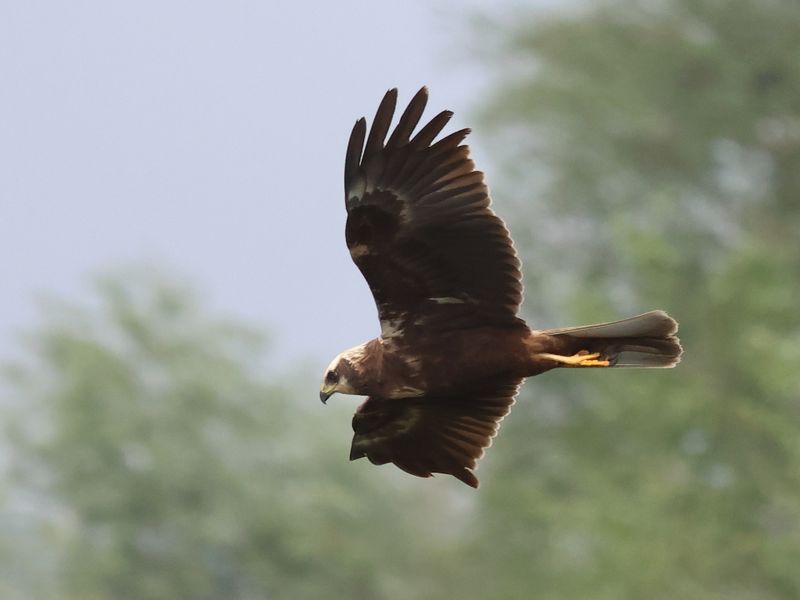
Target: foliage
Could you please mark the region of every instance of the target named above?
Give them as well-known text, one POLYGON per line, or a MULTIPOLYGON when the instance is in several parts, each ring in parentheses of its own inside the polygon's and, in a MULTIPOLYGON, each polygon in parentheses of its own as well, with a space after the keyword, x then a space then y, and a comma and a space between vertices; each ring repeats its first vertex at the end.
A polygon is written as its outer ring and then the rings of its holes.
MULTIPOLYGON (((300 398, 291 373, 275 376, 286 384, 267 382, 260 373, 268 372, 261 335, 243 326, 209 316, 187 290, 148 275, 124 273, 99 280, 97 305, 86 307, 52 304, 48 323, 32 338, 37 362, 16 369, 13 388, 20 396, 20 413, 12 438, 16 452, 17 484, 27 495, 23 498, 30 528, 52 538, 42 546, 57 549, 57 566, 38 570, 39 577, 51 576, 56 598, 350 598, 420 598, 429 564, 434 564, 437 547, 416 548, 414 535, 432 528, 427 519, 437 517, 436 507, 420 518, 404 510, 406 493, 385 472, 351 468, 346 459, 347 406, 321 411, 314 394, 300 398), (405 586, 398 594, 396 581, 407 571, 418 572, 419 587, 405 586), (393 560, 382 569, 375 568, 382 555, 393 560), (333 414, 341 428, 330 427, 333 414)), ((7 509, 3 521, 21 523, 20 513, 7 509)))
POLYGON ((797 370, 800 342, 800 245, 800 62, 800 6, 795 2, 680 0, 656 3, 622 0, 547 20, 519 14, 510 25, 499 25, 494 56, 514 66, 503 73, 483 113, 509 177, 496 196, 515 199, 512 232, 527 256, 530 317, 567 323, 611 319, 654 307, 667 308, 679 321, 687 357, 675 372, 564 373, 530 384, 495 449, 481 536, 507 540, 500 557, 479 556, 502 581, 514 582, 502 597, 527 597, 526 581, 545 598, 793 598, 800 595, 800 572, 793 565, 800 552, 800 409, 797 370), (527 174, 526 165, 545 165, 527 174))

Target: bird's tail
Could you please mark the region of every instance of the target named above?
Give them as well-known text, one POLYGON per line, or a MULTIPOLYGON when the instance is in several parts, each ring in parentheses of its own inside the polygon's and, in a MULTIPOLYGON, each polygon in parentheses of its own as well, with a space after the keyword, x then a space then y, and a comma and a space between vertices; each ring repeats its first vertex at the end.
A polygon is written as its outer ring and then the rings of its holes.
POLYGON ((678 324, 665 311, 657 310, 619 321, 583 326, 546 330, 541 332, 556 337, 565 354, 569 354, 581 352, 598 353, 600 361, 609 361, 607 366, 624 367, 672 368, 681 360, 682 348, 677 336, 678 324))

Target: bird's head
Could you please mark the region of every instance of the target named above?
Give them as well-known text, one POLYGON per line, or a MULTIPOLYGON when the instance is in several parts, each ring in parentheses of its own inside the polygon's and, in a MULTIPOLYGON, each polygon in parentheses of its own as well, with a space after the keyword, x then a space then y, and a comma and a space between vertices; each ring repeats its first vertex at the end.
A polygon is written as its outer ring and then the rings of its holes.
POLYGON ((352 386, 357 374, 354 365, 354 360, 358 358, 358 352, 362 347, 358 347, 342 353, 333 360, 326 370, 323 379, 320 390, 320 399, 324 404, 329 397, 335 393, 354 394, 360 393, 352 386))

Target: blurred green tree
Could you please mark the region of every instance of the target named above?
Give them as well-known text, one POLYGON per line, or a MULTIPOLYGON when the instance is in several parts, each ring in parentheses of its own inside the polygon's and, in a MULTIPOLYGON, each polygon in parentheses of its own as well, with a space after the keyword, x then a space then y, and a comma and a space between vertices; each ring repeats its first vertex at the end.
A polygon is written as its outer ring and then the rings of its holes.
MULTIPOLYGON (((403 598, 430 597, 435 566, 443 548, 429 532, 446 536, 448 504, 435 501, 441 490, 401 487, 396 473, 351 465, 346 461, 348 436, 343 434, 353 408, 343 404, 321 410, 316 397, 316 375, 289 373, 269 376, 263 337, 250 328, 208 315, 190 291, 145 272, 124 272, 99 279, 97 301, 82 307, 52 302, 46 323, 32 337, 34 361, 10 370, 7 379, 18 402, 12 435, 17 508, 25 503, 25 520, 8 507, 0 515, 0 523, 25 524, 25 537, 37 536, 56 563, 31 566, 57 598, 403 598), (308 393, 302 398, 296 381, 302 381, 308 393)), ((8 589, 27 589, 30 598, 33 576, 8 589)), ((6 551, 17 562, 32 553, 6 551)))
POLYGON ((675 372, 592 372, 552 374, 529 383, 487 460, 478 533, 471 553, 478 570, 471 594, 483 584, 483 598, 800 598, 800 424, 800 310, 800 4, 793 0, 621 0, 572 6, 568 14, 519 11, 509 20, 496 22, 487 61, 500 76, 481 112, 494 136, 489 147, 503 169, 489 178, 498 199, 512 201, 510 225, 525 262, 528 317, 540 326, 611 319, 656 307, 667 308, 679 321, 687 357, 675 372))

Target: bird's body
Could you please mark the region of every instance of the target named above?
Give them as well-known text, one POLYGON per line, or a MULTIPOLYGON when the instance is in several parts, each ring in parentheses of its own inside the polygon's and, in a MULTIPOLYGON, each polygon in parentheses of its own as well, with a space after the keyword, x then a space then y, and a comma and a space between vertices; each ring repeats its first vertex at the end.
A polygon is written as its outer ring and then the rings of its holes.
POLYGON ((386 143, 396 101, 396 90, 390 90, 383 99, 368 137, 364 118, 357 121, 348 145, 345 166, 345 186, 348 217, 345 235, 350 254, 370 285, 379 313, 381 336, 338 355, 326 372, 320 394, 323 401, 336 392, 369 396, 354 414, 351 459, 367 456, 375 464, 390 462, 413 474, 426 477, 435 472, 452 474, 474 488, 479 484, 472 471, 513 403, 522 379, 562 366, 582 368, 634 366, 667 368, 677 363, 681 353, 675 321, 659 310, 621 321, 583 327, 534 331, 517 315, 522 296, 520 265, 505 225, 493 212, 482 172, 476 171, 462 142, 469 130, 461 130, 433 142, 452 114, 445 110, 412 137, 428 98, 425 87, 412 100, 386 143))
POLYGON ((412 346, 400 341, 388 341, 376 338, 343 354, 359 371, 361 383, 358 394, 394 398, 409 396, 409 388, 431 393, 444 393, 460 387, 467 389, 476 383, 490 378, 504 376, 523 377, 535 374, 522 328, 482 328, 450 331, 417 338, 412 346))

